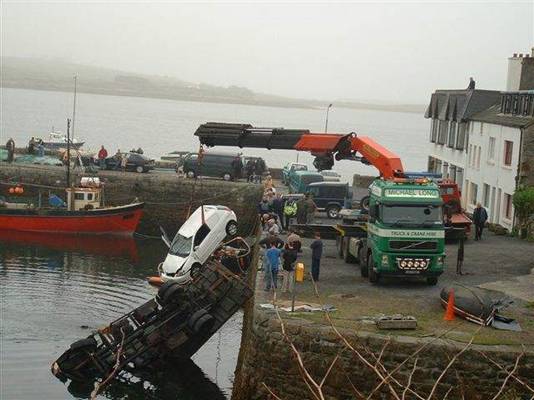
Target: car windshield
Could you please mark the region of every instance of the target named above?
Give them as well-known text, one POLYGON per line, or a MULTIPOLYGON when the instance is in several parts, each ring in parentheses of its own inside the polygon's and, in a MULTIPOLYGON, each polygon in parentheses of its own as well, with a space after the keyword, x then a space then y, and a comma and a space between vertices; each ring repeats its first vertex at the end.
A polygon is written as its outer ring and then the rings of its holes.
POLYGON ((380 218, 383 223, 400 226, 405 225, 419 225, 430 226, 442 224, 442 214, 441 207, 433 205, 382 205, 381 207, 380 218))
POLYGON ((305 165, 294 164, 292 167, 293 170, 296 171, 303 171, 307 170, 307 166, 305 165))
POLYGON ((186 257, 190 254, 192 245, 192 237, 187 238, 182 235, 177 233, 173 241, 169 250, 170 254, 182 257, 186 257))

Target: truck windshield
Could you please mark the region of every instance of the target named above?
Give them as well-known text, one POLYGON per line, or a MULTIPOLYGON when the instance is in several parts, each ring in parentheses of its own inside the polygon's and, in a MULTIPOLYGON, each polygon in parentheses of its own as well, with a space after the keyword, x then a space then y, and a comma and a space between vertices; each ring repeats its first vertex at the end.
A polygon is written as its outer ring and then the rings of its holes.
POLYGON ((171 244, 169 251, 170 254, 175 255, 181 257, 185 257, 189 255, 191 251, 192 243, 192 237, 187 238, 178 233, 171 244))
POLYGON ((400 226, 405 225, 419 225, 430 226, 442 224, 442 216, 441 207, 437 206, 413 205, 382 205, 381 208, 380 218, 383 223, 396 225, 400 226))

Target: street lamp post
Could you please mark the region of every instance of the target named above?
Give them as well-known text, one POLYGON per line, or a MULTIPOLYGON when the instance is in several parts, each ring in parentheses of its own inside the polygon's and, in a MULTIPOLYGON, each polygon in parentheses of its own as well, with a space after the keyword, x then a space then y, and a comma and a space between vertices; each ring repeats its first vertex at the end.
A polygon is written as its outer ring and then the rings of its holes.
POLYGON ((326 134, 327 132, 328 126, 328 122, 329 112, 330 108, 334 105, 331 103, 330 103, 327 108, 326 113, 325 131, 326 134))

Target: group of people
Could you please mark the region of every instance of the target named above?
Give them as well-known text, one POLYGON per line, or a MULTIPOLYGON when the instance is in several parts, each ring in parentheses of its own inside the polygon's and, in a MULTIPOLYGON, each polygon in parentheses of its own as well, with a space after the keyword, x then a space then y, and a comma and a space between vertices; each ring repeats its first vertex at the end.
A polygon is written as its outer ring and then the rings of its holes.
MULTIPOLYGON (((292 292, 295 279, 294 273, 297 259, 302 251, 302 242, 300 236, 290 227, 292 219, 296 217, 298 223, 307 223, 313 219, 313 214, 317 208, 310 194, 298 200, 290 197, 284 199, 279 192, 277 194, 272 179, 269 175, 264 181, 264 195, 258 207, 263 234, 263 238, 259 243, 265 250, 263 259, 265 290, 269 291, 277 288, 278 276, 280 269, 283 277, 282 292, 292 292), (287 237, 285 242, 279 237, 287 231, 287 237)), ((319 280, 320 262, 323 246, 319 233, 315 233, 315 239, 310 246, 312 253, 312 276, 315 282, 319 280)))
POLYGON ((37 150, 37 154, 39 157, 43 157, 45 151, 44 144, 42 139, 35 139, 35 137, 31 137, 28 144, 27 151, 28 149, 28 154, 33 155, 35 154, 35 150, 37 150))
MULTIPOLYGON (((128 153, 122 153, 119 148, 113 157, 115 160, 115 165, 114 170, 120 170, 125 171, 128 161, 128 154, 131 153, 143 154, 144 153, 143 149, 139 147, 138 149, 133 149, 128 153)), ((97 156, 100 169, 102 170, 106 169, 106 160, 108 157, 108 152, 106 148, 102 145, 99 151, 97 156)))
POLYGON ((245 171, 247 182, 258 183, 262 183, 262 177, 266 170, 266 166, 265 162, 262 158, 258 158, 254 159, 250 158, 246 163, 245 167, 245 171))

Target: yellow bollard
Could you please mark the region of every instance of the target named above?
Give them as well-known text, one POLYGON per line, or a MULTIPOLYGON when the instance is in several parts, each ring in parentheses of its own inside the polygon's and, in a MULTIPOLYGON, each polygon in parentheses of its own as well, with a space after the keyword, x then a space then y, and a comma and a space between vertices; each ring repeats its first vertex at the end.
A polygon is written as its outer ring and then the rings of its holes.
POLYGON ((296 264, 295 275, 295 281, 298 282, 303 282, 304 278, 304 269, 305 271, 304 264, 302 263, 298 263, 296 264))

